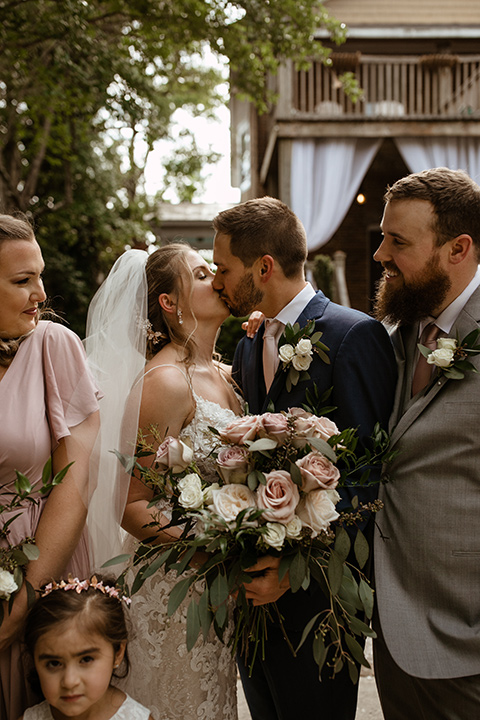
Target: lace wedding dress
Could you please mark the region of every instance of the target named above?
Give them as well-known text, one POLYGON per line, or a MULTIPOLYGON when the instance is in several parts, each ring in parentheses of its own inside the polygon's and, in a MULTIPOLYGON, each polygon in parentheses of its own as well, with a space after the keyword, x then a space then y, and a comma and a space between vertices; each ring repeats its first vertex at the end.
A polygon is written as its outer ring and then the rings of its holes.
MULTIPOLYGON (((139 592, 133 596, 130 614, 133 626, 128 648, 131 667, 124 689, 139 702, 149 708, 155 720, 237 720, 236 681, 236 666, 229 647, 219 641, 212 627, 206 640, 200 635, 194 648, 188 653, 186 646, 186 619, 189 596, 171 617, 167 616, 168 595, 178 580, 175 572, 165 573, 159 571, 146 581, 139 592)), ((182 431, 179 436, 183 440, 188 439, 194 449, 196 461, 202 471, 204 479, 208 478, 208 456, 216 442, 208 426, 223 430, 236 416, 234 412, 193 393, 196 404, 194 419, 182 431)), ((214 481, 212 469, 210 475, 214 481)))

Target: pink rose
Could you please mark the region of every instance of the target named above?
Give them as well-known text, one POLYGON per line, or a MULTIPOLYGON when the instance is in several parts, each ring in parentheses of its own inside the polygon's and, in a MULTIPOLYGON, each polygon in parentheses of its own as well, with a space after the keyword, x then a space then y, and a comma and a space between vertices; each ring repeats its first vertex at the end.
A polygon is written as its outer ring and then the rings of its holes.
POLYGON ((186 469, 193 461, 193 450, 187 445, 177 438, 167 436, 158 449, 156 455, 156 461, 161 471, 166 471, 170 469, 175 473, 179 473, 186 469))
POLYGON ((339 516, 334 504, 330 498, 328 490, 314 490, 305 495, 299 503, 297 509, 297 514, 306 526, 312 529, 314 537, 322 531, 327 530, 332 522, 334 522, 339 516))
POLYGON ((222 448, 219 452, 217 458, 217 468, 220 475, 225 483, 245 483, 249 469, 249 455, 247 450, 243 447, 236 445, 222 448))
POLYGON ((267 484, 258 486, 257 493, 257 501, 258 507, 265 510, 262 514, 262 519, 287 524, 291 521, 295 514, 295 509, 299 501, 299 491, 288 472, 281 470, 275 470, 265 475, 267 484))
POLYGON ((326 441, 334 435, 339 434, 339 430, 335 423, 326 417, 318 417, 307 412, 300 408, 290 408, 289 413, 294 419, 294 431, 296 436, 293 440, 294 447, 301 448, 306 444, 306 438, 311 437, 315 437, 320 438, 326 441))
POLYGON ((287 417, 284 413, 270 413, 268 412, 261 415, 259 419, 261 424, 259 435, 262 437, 267 437, 271 439, 276 440, 279 444, 283 444, 287 439, 289 437, 290 433, 287 417))
POLYGON ((255 415, 248 415, 243 417, 240 417, 228 425, 224 430, 220 432, 220 436, 225 442, 229 442, 240 445, 245 444, 245 441, 255 439, 261 426, 259 416, 255 415))
POLYGON ((309 453, 302 458, 298 459, 295 464, 300 468, 303 482, 301 488, 304 492, 308 492, 321 488, 325 489, 330 488, 335 488, 340 477, 340 473, 337 467, 322 454, 318 452, 314 451, 309 453))

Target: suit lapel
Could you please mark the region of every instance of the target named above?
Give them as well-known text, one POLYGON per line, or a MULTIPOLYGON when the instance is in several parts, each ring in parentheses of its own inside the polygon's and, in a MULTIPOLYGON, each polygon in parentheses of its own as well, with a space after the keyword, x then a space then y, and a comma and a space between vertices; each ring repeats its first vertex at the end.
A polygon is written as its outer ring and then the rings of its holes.
MULTIPOLYGON (((397 421, 391 432, 391 445, 393 446, 417 418, 430 404, 447 383, 461 383, 463 380, 450 380, 443 375, 436 375, 423 394, 407 407, 403 415, 397 416, 397 421)), ((449 334, 450 337, 458 337, 460 341, 471 332, 479 328, 480 314, 480 287, 474 293, 460 313, 449 334)), ((401 389, 403 398, 407 382, 410 387, 414 353, 413 340, 416 342, 417 326, 407 329, 408 333, 404 345, 404 365, 401 389), (414 335, 409 334, 413 328, 414 335)), ((471 361, 478 365, 480 356, 475 356, 471 361)), ((400 378, 397 385, 400 386, 400 378)))

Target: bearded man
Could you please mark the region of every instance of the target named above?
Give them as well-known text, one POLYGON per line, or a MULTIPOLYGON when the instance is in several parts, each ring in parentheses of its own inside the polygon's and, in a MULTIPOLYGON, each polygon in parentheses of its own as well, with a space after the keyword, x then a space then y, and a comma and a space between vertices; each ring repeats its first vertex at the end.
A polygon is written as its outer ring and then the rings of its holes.
MULTIPOLYGON (((384 238, 374 257, 385 268, 376 299, 376 318, 395 325, 391 335, 396 354, 399 376, 390 427, 392 448, 399 453, 385 470, 380 496, 385 506, 377 521, 374 547, 377 608, 374 624, 378 637, 374 644, 375 674, 385 720, 467 720, 480 716, 480 534, 477 530, 480 516, 480 446, 477 423, 480 417, 480 354, 466 354, 474 368, 463 365, 458 346, 470 333, 480 330, 480 187, 462 171, 437 168, 404 177, 386 191, 382 227, 384 238), (419 343, 437 353, 427 361, 418 348, 419 343)), ((475 346, 475 334, 466 344, 475 346)))

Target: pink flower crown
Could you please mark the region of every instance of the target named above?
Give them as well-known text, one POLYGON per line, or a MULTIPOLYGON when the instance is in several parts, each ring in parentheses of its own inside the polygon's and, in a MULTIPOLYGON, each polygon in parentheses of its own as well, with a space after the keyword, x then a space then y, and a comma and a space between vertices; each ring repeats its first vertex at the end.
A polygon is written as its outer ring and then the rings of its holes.
POLYGON ((94 574, 90 579, 81 580, 68 574, 68 583, 63 580, 59 583, 54 581, 46 585, 41 593, 41 597, 45 597, 52 592, 58 590, 68 591, 73 590, 79 594, 83 591, 93 588, 104 594, 122 601, 128 606, 131 604, 131 598, 121 594, 119 588, 106 585, 103 584, 103 581, 98 581, 94 574))

